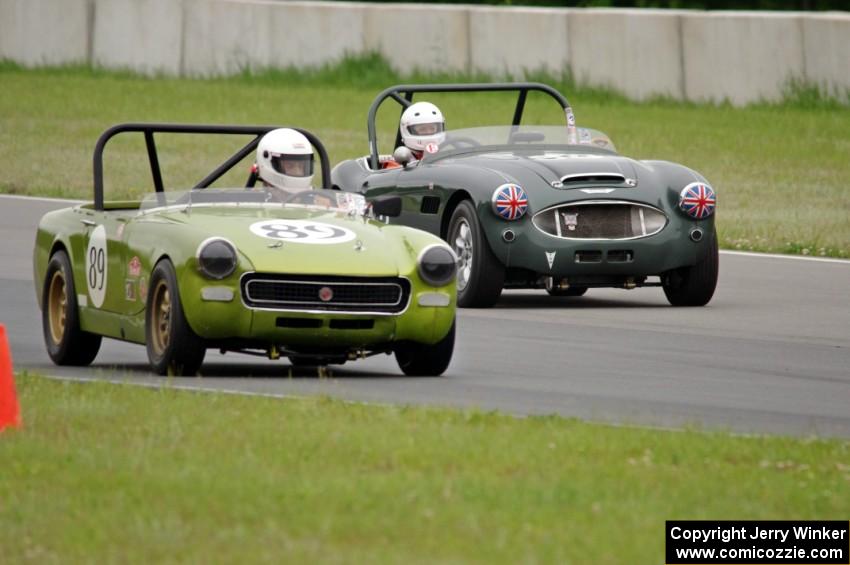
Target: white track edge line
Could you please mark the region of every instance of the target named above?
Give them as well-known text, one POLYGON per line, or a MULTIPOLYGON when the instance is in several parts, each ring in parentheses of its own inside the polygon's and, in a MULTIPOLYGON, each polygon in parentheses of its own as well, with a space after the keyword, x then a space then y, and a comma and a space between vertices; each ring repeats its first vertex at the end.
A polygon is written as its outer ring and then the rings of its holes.
MULTIPOLYGON (((414 407, 425 409, 432 409, 458 411, 477 410, 487 413, 494 413, 520 419, 555 416, 568 420, 577 420, 586 424, 617 428, 683 433, 688 432, 706 435, 726 434, 732 437, 753 438, 775 437, 804 439, 810 437, 826 439, 822 436, 774 434, 759 432, 738 432, 720 427, 716 428, 690 428, 686 425, 679 427, 599 420, 566 416, 559 414, 526 414, 500 410, 486 410, 480 407, 472 406, 467 407, 425 403, 421 404, 406 403, 408 404, 346 399, 326 393, 325 396, 344 404, 385 408, 414 407)), ((110 379, 91 377, 52 375, 36 372, 31 375, 54 380, 87 383, 96 382, 163 390, 172 389, 181 391, 202 393, 289 400, 311 400, 323 395, 315 394, 292 394, 245 391, 236 389, 216 388, 175 384, 166 380, 162 383, 153 383, 134 381, 123 379, 110 379)))
POLYGON ((728 250, 720 250, 720 254, 771 259, 787 259, 805 261, 842 264, 850 266, 850 259, 846 259, 822 257, 815 257, 799 255, 762 253, 728 250))

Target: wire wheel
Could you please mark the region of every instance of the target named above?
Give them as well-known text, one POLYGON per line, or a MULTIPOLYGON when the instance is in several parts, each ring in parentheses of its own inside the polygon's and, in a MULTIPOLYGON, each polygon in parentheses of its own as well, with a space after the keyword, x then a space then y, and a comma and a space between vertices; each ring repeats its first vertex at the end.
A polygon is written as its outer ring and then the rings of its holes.
POLYGON ((67 293, 65 280, 61 270, 56 270, 51 279, 48 291, 48 307, 49 330, 54 343, 61 343, 65 334, 67 311, 67 293))
POLYGON ((456 226, 452 239, 452 245, 458 259, 457 287, 459 291, 465 290, 469 283, 471 277, 473 265, 473 256, 474 246, 471 229, 468 222, 465 218, 460 218, 456 226))
POLYGON ((152 343, 154 350, 157 355, 163 355, 170 342, 171 330, 171 312, 172 308, 171 295, 165 280, 159 280, 155 288, 153 295, 153 306, 152 343))

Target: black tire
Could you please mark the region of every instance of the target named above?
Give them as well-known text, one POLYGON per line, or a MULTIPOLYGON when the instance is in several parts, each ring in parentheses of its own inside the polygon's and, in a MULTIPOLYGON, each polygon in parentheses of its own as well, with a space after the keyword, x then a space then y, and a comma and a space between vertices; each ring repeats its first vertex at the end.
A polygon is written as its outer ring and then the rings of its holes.
POLYGON ((473 203, 465 199, 456 208, 450 221, 447 233, 447 241, 459 258, 457 305, 461 307, 474 308, 491 307, 498 301, 504 284, 505 268, 492 251, 485 237, 473 203), (468 275, 462 272, 468 266, 468 275))
POLYGON ((70 366, 87 366, 96 358, 102 341, 102 336, 80 330, 77 297, 73 277, 73 271, 67 254, 63 249, 53 254, 48 264, 42 292, 42 321, 44 338, 48 354, 55 364, 70 366))
POLYGON ((670 304, 674 306, 704 306, 711 300, 716 287, 719 271, 719 258, 716 232, 710 244, 709 250, 705 257, 693 266, 677 269, 666 274, 662 279, 663 290, 670 304))
POLYGON ((431 345, 412 342, 399 343, 395 348, 395 356, 400 369, 408 376, 440 376, 445 372, 449 365, 453 354, 456 322, 453 322, 450 330, 444 338, 435 344, 431 345))
POLYGON ((588 288, 586 287, 570 287, 564 290, 556 289, 546 289, 549 295, 553 296, 562 297, 578 297, 582 296, 587 292, 588 288))
POLYGON ((189 326, 182 308, 176 276, 173 265, 166 259, 158 263, 151 274, 146 309, 146 344, 148 357, 152 370, 159 375, 180 376, 191 376, 196 374, 201 366, 206 352, 205 342, 189 326))

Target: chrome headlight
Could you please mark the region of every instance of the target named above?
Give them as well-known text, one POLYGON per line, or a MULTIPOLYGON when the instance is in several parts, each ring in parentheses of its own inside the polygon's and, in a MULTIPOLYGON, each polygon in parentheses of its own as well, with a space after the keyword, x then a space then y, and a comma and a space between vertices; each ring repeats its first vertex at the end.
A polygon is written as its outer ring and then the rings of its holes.
POLYGON ((507 220, 516 220, 524 216, 528 208, 528 199, 526 194, 522 188, 518 185, 513 183, 507 183, 498 187, 494 192, 491 199, 492 208, 495 214, 501 218, 507 220))
POLYGON ((432 286, 439 287, 447 284, 454 280, 457 270, 457 258, 454 252, 449 248, 443 245, 435 244, 424 249, 420 255, 418 261, 418 272, 423 281, 432 286))
POLYGON ((201 243, 198 249, 197 254, 198 267, 201 273, 205 276, 212 279, 222 279, 232 274, 235 270, 238 262, 236 250, 232 243, 222 238, 210 238, 201 243))
POLYGON ((709 217, 714 211, 716 203, 716 196, 714 190, 707 184, 700 182, 694 182, 689 184, 680 192, 679 205, 680 209, 694 219, 703 219, 709 217))

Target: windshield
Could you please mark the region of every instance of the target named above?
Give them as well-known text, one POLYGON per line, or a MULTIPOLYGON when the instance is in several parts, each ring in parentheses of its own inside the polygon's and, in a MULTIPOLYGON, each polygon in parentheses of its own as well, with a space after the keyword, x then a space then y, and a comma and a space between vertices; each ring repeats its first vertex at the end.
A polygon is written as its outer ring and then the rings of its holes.
POLYGON ((546 145, 579 145, 596 147, 612 151, 616 151, 614 144, 607 135, 597 130, 586 128, 577 127, 577 140, 570 141, 567 126, 545 126, 525 125, 523 126, 490 126, 453 130, 449 130, 446 135, 446 139, 440 146, 440 152, 484 146, 525 145, 533 146, 546 145))
POLYGON ((364 195, 324 189, 305 190, 289 192, 270 187, 229 189, 213 188, 178 191, 170 191, 149 194, 144 197, 140 207, 142 211, 171 206, 262 206, 304 208, 336 211, 364 215, 367 209, 367 204, 364 195))

